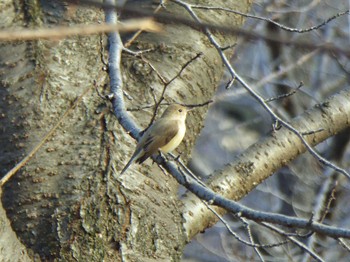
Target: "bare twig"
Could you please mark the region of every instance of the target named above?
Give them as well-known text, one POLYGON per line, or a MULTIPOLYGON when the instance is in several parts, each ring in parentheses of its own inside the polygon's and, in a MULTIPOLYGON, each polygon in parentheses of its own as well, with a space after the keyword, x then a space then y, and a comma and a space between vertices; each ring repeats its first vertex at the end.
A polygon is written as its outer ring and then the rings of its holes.
MULTIPOLYGON (((227 221, 217 212, 205 201, 202 201, 203 203, 223 224, 231 235, 238 241, 245 245, 255 248, 272 248, 278 246, 280 246, 287 243, 290 240, 282 241, 277 243, 271 244, 258 244, 254 243, 251 241, 249 242, 243 239, 237 234, 233 231, 227 221)), ((247 223, 243 218, 239 218, 246 223, 247 223)))
POLYGON ((202 103, 196 104, 181 104, 183 105, 190 108, 202 107, 210 104, 214 102, 213 100, 209 100, 207 101, 202 103))
POLYGON ((225 11, 225 12, 237 14, 244 17, 251 18, 271 23, 275 25, 283 30, 291 32, 302 33, 308 32, 319 29, 320 28, 326 25, 330 22, 342 16, 347 15, 349 14, 349 10, 346 10, 342 12, 340 12, 328 18, 321 23, 317 25, 307 28, 302 29, 298 28, 294 28, 286 26, 271 19, 254 15, 244 13, 231 9, 227 8, 210 6, 196 5, 191 5, 192 8, 195 9, 209 10, 218 11, 225 11))
POLYGON ((272 225, 268 223, 262 222, 261 224, 270 229, 276 232, 281 235, 286 237, 295 244, 308 253, 317 261, 322 262, 324 262, 324 260, 317 254, 312 250, 310 249, 304 244, 298 240, 294 237, 292 237, 287 234, 282 230, 277 227, 272 225))
POLYGON ((346 243, 346 241, 344 239, 340 238, 338 238, 338 240, 342 247, 345 248, 349 253, 350 251, 350 247, 348 243, 346 243))
MULTIPOLYGON (((175 76, 168 81, 167 82, 164 78, 160 78, 164 85, 161 95, 158 101, 155 106, 154 111, 154 113, 149 125, 150 126, 153 122, 155 118, 156 114, 161 103, 164 99, 164 97, 166 90, 171 83, 176 80, 187 67, 194 61, 202 56, 202 54, 200 53, 198 53, 184 64, 175 76)), ((158 76, 160 75, 159 73, 158 76)))
POLYGON ((301 82, 298 87, 292 90, 291 92, 277 96, 278 97, 273 97, 265 100, 265 103, 267 103, 277 100, 283 99, 293 95, 303 86, 303 83, 301 82))
MULTIPOLYGON (((279 123, 294 133, 299 138, 310 153, 321 163, 327 166, 344 175, 350 180, 350 174, 344 169, 329 161, 323 157, 318 153, 309 145, 300 132, 287 122, 280 117, 269 107, 264 98, 257 93, 248 83, 246 83, 244 79, 236 73, 231 64, 229 60, 226 56, 224 52, 222 51, 220 46, 213 36, 208 28, 204 28, 204 32, 209 40, 216 49, 220 56, 224 64, 229 71, 231 75, 232 79, 236 79, 263 107, 270 115, 275 123, 279 123)), ((198 16, 194 12, 191 5, 183 1, 179 0, 172 0, 172 2, 176 3, 183 7, 192 17, 196 22, 200 24, 202 23, 198 16)))
POLYGON ((121 24, 99 24, 87 25, 65 26, 57 26, 49 28, 27 29, 18 29, 14 28, 10 30, 0 30, 0 41, 34 40, 44 39, 49 40, 59 40, 63 38, 68 37, 79 35, 81 36, 88 35, 111 32, 117 31, 122 32, 127 32, 134 31, 141 28, 144 30, 157 32, 161 31, 161 26, 155 22, 151 19, 136 19, 132 20, 126 21, 121 24))
MULTIPOLYGON (((140 34, 144 31, 145 31, 145 30, 141 28, 140 30, 139 30, 135 33, 134 34, 127 42, 126 41, 124 45, 126 48, 130 47, 130 46, 140 34)), ((162 9, 160 8, 164 8, 164 4, 162 1, 154 11, 153 13, 155 14, 157 13, 162 9)))
MULTIPOLYGON (((122 13, 128 13, 140 16, 141 17, 153 17, 156 21, 167 24, 168 23, 177 23, 187 25, 195 28, 201 30, 203 30, 207 28, 212 30, 230 33, 230 34, 234 34, 257 40, 264 40, 268 42, 282 44, 286 46, 293 46, 311 50, 319 49, 320 51, 327 52, 332 52, 335 54, 342 54, 348 56, 350 56, 349 50, 337 47, 337 46, 328 44, 324 45, 315 44, 307 42, 294 41, 289 38, 273 37, 274 36, 260 34, 256 32, 246 30, 232 27, 215 25, 211 23, 199 23, 195 21, 182 17, 161 13, 154 13, 147 10, 124 7, 121 7, 117 5, 98 2, 93 0, 83 0, 78 3, 82 5, 94 6, 99 8, 110 9, 115 8, 113 9, 122 8, 122 13)), ((326 25, 330 21, 340 16, 345 15, 350 11, 346 10, 331 17, 324 22, 316 26, 321 26, 326 25)), ((69 2, 74 0, 68 0, 69 2)), ((193 5, 188 5, 191 7, 193 5)))
MULTIPOLYGON (((315 210, 314 215, 316 220, 320 222, 323 222, 327 214, 328 214, 331 203, 334 199, 334 194, 337 182, 336 181, 337 174, 335 173, 331 173, 327 178, 323 184, 317 197, 315 203, 315 210), (328 193, 331 192, 330 194, 328 193)), ((316 242, 317 238, 317 234, 313 234, 308 240, 306 244, 309 249, 314 249, 316 242)), ((306 253, 300 261, 305 262, 307 262, 309 257, 306 253)), ((328 173, 333 172, 333 170, 329 169, 328 168, 328 173)))
MULTIPOLYGON (((251 229, 251 228, 247 220, 242 217, 239 217, 239 219, 243 222, 244 226, 246 229, 248 233, 249 238, 251 243, 253 244, 255 243, 251 229)), ((260 260, 260 261, 264 262, 265 261, 260 251, 259 252, 259 247, 254 247, 254 250, 257 254, 260 260)))

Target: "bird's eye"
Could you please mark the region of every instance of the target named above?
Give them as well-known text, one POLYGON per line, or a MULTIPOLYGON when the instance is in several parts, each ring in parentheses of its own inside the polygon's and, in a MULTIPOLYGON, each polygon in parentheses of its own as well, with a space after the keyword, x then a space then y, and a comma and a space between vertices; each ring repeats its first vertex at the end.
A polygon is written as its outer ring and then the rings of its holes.
POLYGON ((181 112, 184 110, 180 109, 177 111, 181 112))

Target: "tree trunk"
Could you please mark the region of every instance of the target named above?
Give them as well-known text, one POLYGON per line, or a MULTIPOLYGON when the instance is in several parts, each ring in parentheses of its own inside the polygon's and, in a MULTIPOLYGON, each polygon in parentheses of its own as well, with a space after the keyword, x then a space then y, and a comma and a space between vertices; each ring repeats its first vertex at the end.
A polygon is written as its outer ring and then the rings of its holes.
MULTIPOLYGON (((177 182, 168 174, 164 174, 150 159, 141 166, 133 165, 125 175, 119 176, 120 171, 131 155, 135 147, 135 142, 120 126, 111 111, 109 102, 98 95, 96 89, 103 94, 108 94, 108 76, 100 55, 106 56, 106 37, 95 35, 58 40, 6 43, 0 44, 0 74, 2 102, 0 106, 1 140, 0 148, 1 168, 3 175, 38 145, 53 126, 60 121, 59 126, 30 160, 3 188, 2 201, 13 228, 21 242, 25 245, 30 256, 47 260, 58 258, 69 261, 117 261, 123 259, 141 261, 179 260, 187 240, 184 233, 180 202, 177 197, 177 182)), ((122 55, 122 66, 124 87, 132 99, 126 99, 129 108, 141 107, 155 104, 154 98, 159 99, 164 87, 157 74, 169 80, 177 74, 185 64, 198 54, 203 54, 189 64, 176 80, 167 87, 164 97, 166 102, 175 102, 192 104, 205 102, 212 97, 223 73, 223 67, 220 57, 203 33, 188 26, 173 24, 166 24, 162 33, 142 33, 130 48, 134 50, 153 49, 142 56, 147 60, 127 54, 122 55), (150 67, 146 60, 151 63, 157 72, 150 67)), ((6 28, 17 26, 32 27, 97 23, 105 19, 101 10, 63 4, 59 1, 28 1, 5 1, 0 11, 1 24, 6 28)), ((190 157, 191 149, 203 125, 206 107, 189 114, 186 138, 178 150, 186 161, 190 157)), ((197 11, 203 21, 224 25, 241 26, 242 18, 224 13, 217 16, 197 11)), ((151 108, 132 112, 136 122, 146 128, 154 112, 151 108)), ((216 5, 246 12, 249 6, 249 2, 231 1, 218 1, 216 5)), ((181 7, 169 1, 163 14, 188 16, 181 7)), ((234 44, 234 37, 217 33, 216 36, 222 47, 234 44)), ((18 241, 14 244, 0 246, 0 250, 17 250, 18 241)), ((152 1, 143 1, 143 5, 150 6, 152 1)))

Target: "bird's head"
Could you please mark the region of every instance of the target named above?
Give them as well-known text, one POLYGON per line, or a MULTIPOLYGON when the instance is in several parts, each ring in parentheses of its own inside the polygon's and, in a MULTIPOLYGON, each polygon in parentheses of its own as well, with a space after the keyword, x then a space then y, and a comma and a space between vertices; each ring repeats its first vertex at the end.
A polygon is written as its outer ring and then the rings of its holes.
POLYGON ((167 109, 164 112, 162 116, 162 118, 166 117, 167 118, 175 119, 184 120, 186 119, 187 113, 189 110, 190 109, 186 107, 178 104, 171 104, 173 105, 169 105, 167 109))

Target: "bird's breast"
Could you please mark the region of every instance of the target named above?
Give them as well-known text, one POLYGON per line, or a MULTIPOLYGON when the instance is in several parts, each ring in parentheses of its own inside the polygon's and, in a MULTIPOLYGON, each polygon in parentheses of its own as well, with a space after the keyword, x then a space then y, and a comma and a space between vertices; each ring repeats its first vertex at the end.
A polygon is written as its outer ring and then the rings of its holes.
POLYGON ((181 124, 179 130, 177 133, 166 145, 160 148, 161 151, 165 153, 171 152, 172 151, 177 147, 178 147, 181 142, 183 139, 186 131, 186 127, 184 123, 182 126, 181 124))

